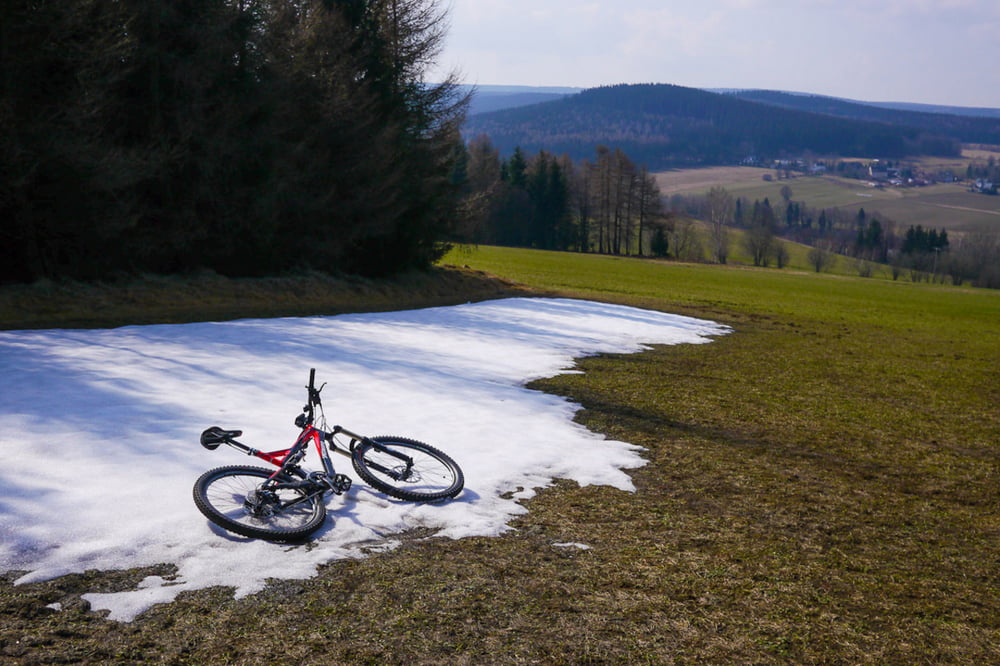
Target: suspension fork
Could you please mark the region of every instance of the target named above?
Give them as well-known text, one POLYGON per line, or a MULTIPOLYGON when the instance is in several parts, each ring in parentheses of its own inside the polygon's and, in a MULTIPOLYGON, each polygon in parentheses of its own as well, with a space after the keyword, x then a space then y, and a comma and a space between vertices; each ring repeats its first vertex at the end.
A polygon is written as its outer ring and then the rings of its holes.
POLYGON ((338 425, 328 434, 328 440, 332 443, 333 436, 337 434, 343 434, 351 439, 347 452, 338 448, 336 450, 343 455, 350 456, 360 442, 369 445, 380 452, 398 459, 405 464, 405 468, 401 473, 385 467, 373 461, 366 461, 368 466, 397 480, 409 478, 413 463, 413 459, 405 454, 386 447, 368 437, 354 433, 338 425))

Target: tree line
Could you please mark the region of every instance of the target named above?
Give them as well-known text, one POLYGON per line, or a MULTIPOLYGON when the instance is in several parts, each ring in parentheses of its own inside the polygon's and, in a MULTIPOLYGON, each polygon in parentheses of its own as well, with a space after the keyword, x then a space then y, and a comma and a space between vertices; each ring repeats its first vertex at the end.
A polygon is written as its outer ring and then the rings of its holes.
MULTIPOLYGON (((704 195, 673 195, 669 201, 668 210, 677 216, 688 216, 703 220, 709 227, 709 256, 714 261, 726 264, 730 251, 730 230, 739 227, 744 250, 756 266, 784 265, 789 257, 782 238, 811 246, 807 259, 816 271, 828 270, 838 256, 854 260, 860 275, 871 275, 874 263, 889 266, 894 278, 907 271, 913 281, 946 277, 956 284, 970 283, 976 286, 1000 289, 1000 234, 980 232, 965 234, 954 244, 945 229, 928 229, 918 225, 904 229, 895 221, 875 211, 867 213, 863 207, 854 213, 841 208, 814 208, 794 200, 790 185, 781 187, 781 200, 776 202, 732 196, 724 187, 716 186, 704 195)), ((697 258, 704 251, 698 246, 694 255, 686 258, 697 258)))
POLYGON ((795 199, 790 185, 782 186, 779 201, 735 197, 722 186, 712 187, 706 194, 662 196, 653 174, 633 161, 621 148, 597 147, 594 158, 575 161, 565 154, 557 157, 543 149, 530 156, 518 146, 506 160, 488 135, 478 135, 469 142, 462 160, 464 188, 462 218, 466 224, 455 238, 466 242, 621 255, 668 257, 689 261, 729 262, 734 237, 738 237, 741 248, 755 266, 786 266, 790 258, 785 239, 809 245, 808 260, 816 271, 828 270, 838 256, 854 260, 861 275, 871 275, 874 263, 889 265, 895 278, 906 270, 914 281, 947 276, 956 284, 967 283, 1000 289, 1000 239, 994 234, 965 234, 957 245, 951 243, 947 231, 913 226, 904 231, 894 220, 862 208, 854 213, 841 208, 815 208, 795 199))
POLYGON ((459 132, 466 106, 453 77, 431 87, 421 82, 441 47, 445 16, 431 0, 6 0, 0 7, 0 239, 3 248, 0 281, 22 281, 45 277, 95 278, 119 272, 173 272, 208 267, 229 275, 261 275, 302 267, 376 275, 429 264, 442 253, 442 241, 452 229, 458 198, 456 167, 463 148, 459 132))
POLYGON ((594 158, 576 162, 566 155, 556 156, 544 150, 529 156, 517 146, 506 160, 487 135, 479 135, 468 143, 466 167, 467 179, 464 239, 479 243, 623 255, 648 254, 654 251, 653 242, 666 222, 660 191, 653 176, 646 167, 638 165, 620 148, 597 147, 594 158))

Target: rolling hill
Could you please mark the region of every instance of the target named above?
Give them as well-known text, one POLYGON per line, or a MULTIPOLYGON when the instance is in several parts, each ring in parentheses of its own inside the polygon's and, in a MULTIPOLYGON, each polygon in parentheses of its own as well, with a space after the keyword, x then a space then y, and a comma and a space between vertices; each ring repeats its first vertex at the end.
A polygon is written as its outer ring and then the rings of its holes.
MULTIPOLYGON (((460 86, 461 91, 474 93, 469 111, 471 115, 554 100, 581 92, 585 88, 486 84, 482 85, 465 84, 460 86)), ((752 99, 755 93, 763 92, 802 97, 813 97, 890 110, 973 117, 983 119, 1000 119, 1000 108, 952 106, 888 101, 883 102, 863 101, 790 91, 765 91, 761 89, 705 88, 707 92, 735 94, 743 98, 752 99)), ((759 101, 781 105, 780 98, 770 100, 764 95, 759 101)), ((899 124, 907 124, 901 117, 889 121, 899 124)), ((798 108, 792 103, 787 106, 798 108)))
POLYGON ((859 155, 891 159, 913 154, 958 155, 960 139, 928 129, 791 108, 741 98, 737 96, 665 84, 643 84, 595 88, 547 102, 471 115, 465 123, 466 137, 487 134, 502 153, 509 154, 516 146, 529 153, 544 150, 576 159, 591 158, 598 144, 622 148, 632 159, 653 169, 700 166, 740 162, 751 156, 766 158, 796 156, 809 152, 819 155, 859 155))

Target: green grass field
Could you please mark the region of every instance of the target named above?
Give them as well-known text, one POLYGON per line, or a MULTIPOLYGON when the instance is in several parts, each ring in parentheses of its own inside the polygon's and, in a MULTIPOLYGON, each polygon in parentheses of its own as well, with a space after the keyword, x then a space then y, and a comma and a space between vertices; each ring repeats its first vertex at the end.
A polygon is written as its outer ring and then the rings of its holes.
MULTIPOLYGON (((535 382, 533 388, 564 395, 584 406, 577 420, 595 431, 644 446, 649 465, 634 471, 635 493, 561 482, 537 495, 505 536, 449 541, 414 532, 400 549, 323 567, 316 579, 276 583, 260 594, 233 601, 229 590, 203 590, 151 610, 129 626, 109 623, 77 603, 56 614, 44 605, 86 590, 134 585, 150 571, 87 573, 15 588, 0 582, 0 658, 16 663, 79 662, 394 664, 642 663, 945 664, 998 663, 1000 652, 1000 292, 820 274, 483 247, 454 250, 443 262, 494 275, 543 293, 620 303, 714 319, 731 326, 733 332, 706 345, 661 346, 640 354, 596 356, 578 361, 579 372, 535 382), (558 542, 584 542, 590 550, 553 549, 558 542)), ((408 306, 405 290, 396 290, 396 307, 408 306)), ((460 280, 451 297, 461 302, 460 280)))

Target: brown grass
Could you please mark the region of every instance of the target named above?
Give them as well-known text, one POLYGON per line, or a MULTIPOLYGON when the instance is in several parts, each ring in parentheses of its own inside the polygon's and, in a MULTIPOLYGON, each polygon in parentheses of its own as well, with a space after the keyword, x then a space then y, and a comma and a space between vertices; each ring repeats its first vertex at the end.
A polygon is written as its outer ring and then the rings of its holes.
POLYGON ((89 572, 16 588, 0 580, 0 658, 12 663, 465 664, 975 664, 1000 662, 1000 531, 997 309, 996 293, 855 279, 496 249, 467 263, 564 293, 710 317, 735 326, 735 332, 708 345, 661 347, 642 354, 599 356, 578 362, 583 372, 535 382, 533 388, 565 395, 586 406, 578 420, 593 430, 644 446, 649 464, 632 472, 636 493, 559 481, 536 496, 505 536, 447 541, 415 531, 398 550, 328 565, 308 581, 276 581, 263 592, 237 601, 223 588, 184 594, 174 603, 155 607, 128 625, 108 622, 79 599, 84 591, 128 589, 149 574, 170 576, 171 566, 125 572, 89 572), (587 544, 588 550, 555 546, 567 542, 587 544), (61 613, 45 605, 62 602, 61 613))
POLYGON ((654 174, 661 193, 666 196, 682 192, 705 191, 714 186, 730 187, 737 184, 758 183, 762 181, 762 176, 766 174, 773 174, 773 170, 764 168, 750 167, 709 167, 698 169, 673 170, 654 174))
POLYGON ((208 272, 191 275, 169 277, 150 275, 124 278, 119 281, 89 283, 70 281, 56 282, 45 280, 33 284, 0 286, 0 329, 111 327, 132 324, 178 323, 196 321, 215 321, 253 317, 297 316, 397 309, 401 306, 412 308, 439 306, 506 296, 523 292, 522 288, 475 271, 452 268, 410 273, 392 279, 376 280, 354 277, 338 277, 320 273, 270 278, 229 278, 208 272))

